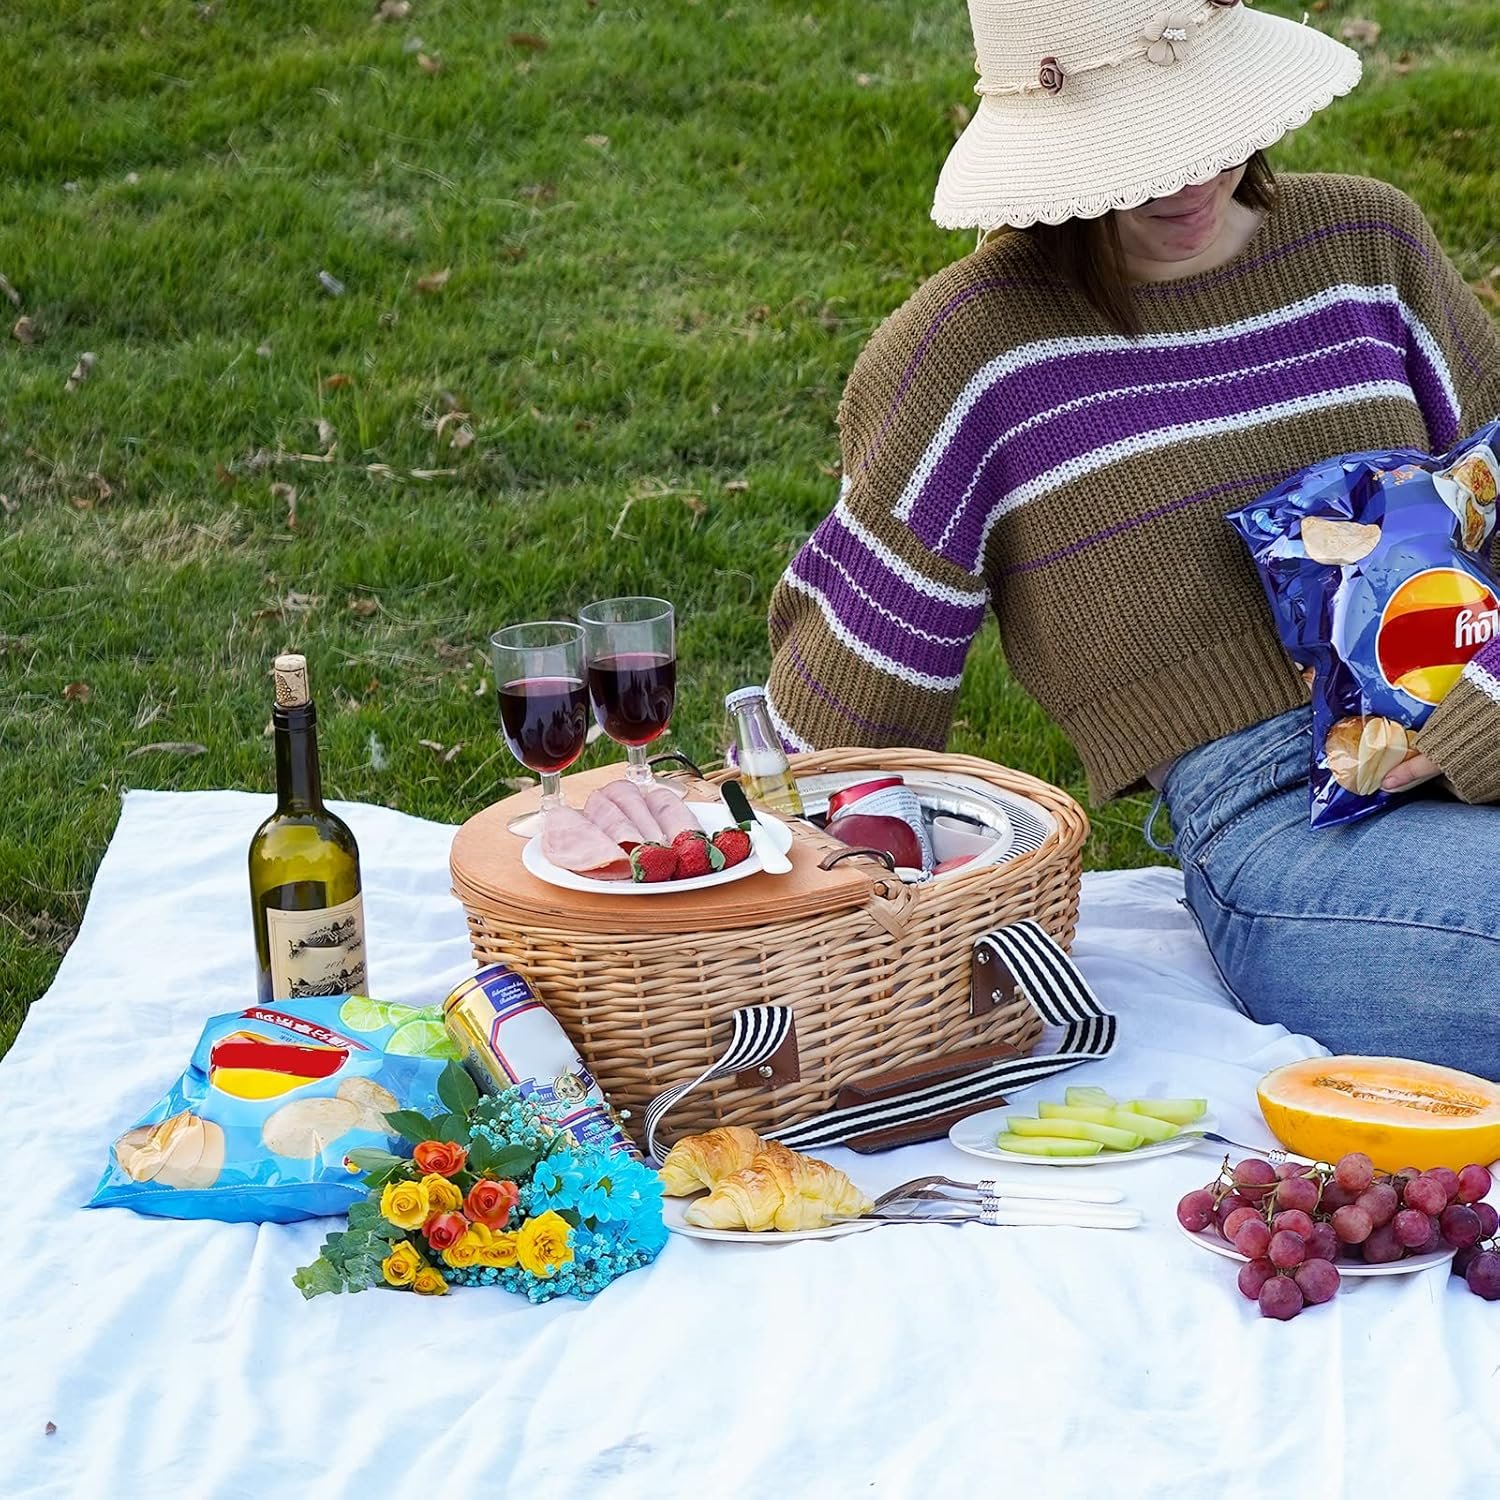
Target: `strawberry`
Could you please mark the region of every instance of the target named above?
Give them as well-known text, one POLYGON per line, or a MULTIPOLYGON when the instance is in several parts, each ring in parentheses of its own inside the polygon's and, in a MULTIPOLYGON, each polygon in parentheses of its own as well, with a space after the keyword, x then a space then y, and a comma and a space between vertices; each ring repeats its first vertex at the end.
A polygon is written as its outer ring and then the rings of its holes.
POLYGON ((723 856, 725 867, 733 867, 747 858, 751 851, 751 841, 748 833, 740 827, 732 827, 714 835, 712 842, 723 856))
POLYGON ((678 854, 674 849, 657 843, 646 843, 635 846, 630 858, 633 881, 641 882, 662 882, 675 878, 678 872, 678 854))
POLYGON ((672 847, 678 855, 677 877, 684 879, 707 875, 722 869, 725 865, 725 858, 721 851, 708 841, 704 833, 685 830, 674 838, 672 847))

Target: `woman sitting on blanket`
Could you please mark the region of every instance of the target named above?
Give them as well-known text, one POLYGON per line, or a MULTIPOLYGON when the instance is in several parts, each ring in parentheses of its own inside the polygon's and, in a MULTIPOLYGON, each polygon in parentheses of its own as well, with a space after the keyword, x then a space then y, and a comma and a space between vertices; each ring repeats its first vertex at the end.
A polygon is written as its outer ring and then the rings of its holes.
POLYGON ((841 408, 843 495, 783 575, 771 605, 772 707, 789 746, 944 744, 968 647, 993 606, 1010 670, 1071 737, 1099 801, 1151 783, 1168 805, 1188 897, 1229 988, 1252 1016, 1310 1034, 1335 1050, 1420 1057, 1500 1078, 1500 810, 1500 761, 1500 640, 1483 649, 1420 734, 1420 754, 1390 775, 1387 788, 1435 779, 1379 816, 1333 830, 1308 827, 1309 689, 1280 645, 1254 566, 1224 515, 1310 463, 1344 452, 1402 446, 1438 453, 1500 411, 1500 336, 1408 197, 1381 182, 1326 174, 1274 178, 1260 150, 1357 83, 1358 57, 1317 31, 1222 0, 1182 0, 1164 20, 1155 0, 969 0, 981 73, 979 109, 943 168, 932 216, 944 227, 994 229, 975 252, 935 276, 879 328, 852 371, 841 408))

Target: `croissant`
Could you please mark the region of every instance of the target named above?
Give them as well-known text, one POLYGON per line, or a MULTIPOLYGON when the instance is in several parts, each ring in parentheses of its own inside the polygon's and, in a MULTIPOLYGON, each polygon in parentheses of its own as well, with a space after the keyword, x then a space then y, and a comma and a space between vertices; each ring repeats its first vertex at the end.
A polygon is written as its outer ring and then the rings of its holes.
POLYGON ((724 1178, 748 1165, 764 1143, 755 1131, 744 1127, 719 1127, 699 1135, 686 1137, 676 1143, 665 1158, 661 1171, 663 1190, 667 1196, 679 1197, 691 1195, 706 1187, 712 1189, 724 1178))
POLYGON ((690 1205, 684 1214, 688 1222, 702 1228, 795 1231, 825 1227, 829 1215, 862 1215, 874 1207, 872 1202, 843 1172, 819 1160, 796 1153, 773 1141, 764 1142, 749 1165, 721 1180, 707 1197, 690 1205))

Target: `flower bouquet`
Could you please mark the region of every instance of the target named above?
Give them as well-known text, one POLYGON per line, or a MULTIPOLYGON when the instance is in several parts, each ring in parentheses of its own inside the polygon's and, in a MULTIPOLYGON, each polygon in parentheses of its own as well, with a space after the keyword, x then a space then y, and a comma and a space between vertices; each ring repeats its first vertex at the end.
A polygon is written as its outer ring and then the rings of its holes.
POLYGON ((619 1276, 653 1261, 666 1241, 660 1178, 643 1164, 617 1149, 581 1145, 517 1087, 483 1098, 461 1065, 450 1061, 438 1081, 438 1096, 448 1113, 430 1118, 412 1109, 386 1114, 391 1133, 411 1145, 409 1156, 376 1149, 353 1149, 345 1164, 364 1175, 370 1195, 350 1208, 347 1229, 329 1234, 317 1258, 292 1278, 305 1297, 382 1286, 429 1295, 444 1295, 452 1285, 496 1285, 540 1303, 563 1294, 588 1299, 619 1276))

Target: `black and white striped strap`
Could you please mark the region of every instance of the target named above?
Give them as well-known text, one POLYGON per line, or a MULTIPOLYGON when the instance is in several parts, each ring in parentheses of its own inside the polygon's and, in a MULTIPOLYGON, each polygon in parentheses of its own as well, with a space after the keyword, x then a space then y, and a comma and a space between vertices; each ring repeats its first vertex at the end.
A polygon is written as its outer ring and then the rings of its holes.
MULTIPOLYGON (((1035 921, 1026 920, 980 937, 974 946, 989 946, 1044 1022, 1063 1029, 1058 1050, 1043 1057, 1002 1060, 958 1079, 918 1086, 906 1094, 839 1109, 766 1133, 793 1148, 828 1147, 871 1131, 907 1125, 1041 1081, 1079 1063, 1109 1054, 1116 1041, 1116 1018, 1103 1009, 1075 964, 1035 921)), ((655 1098, 646 1112, 647 1157, 657 1161, 656 1134, 671 1108, 703 1084, 759 1066, 773 1056, 792 1028, 792 1010, 782 1006, 753 1006, 734 1012, 732 1038, 723 1055, 692 1080, 670 1087, 655 1098)))

